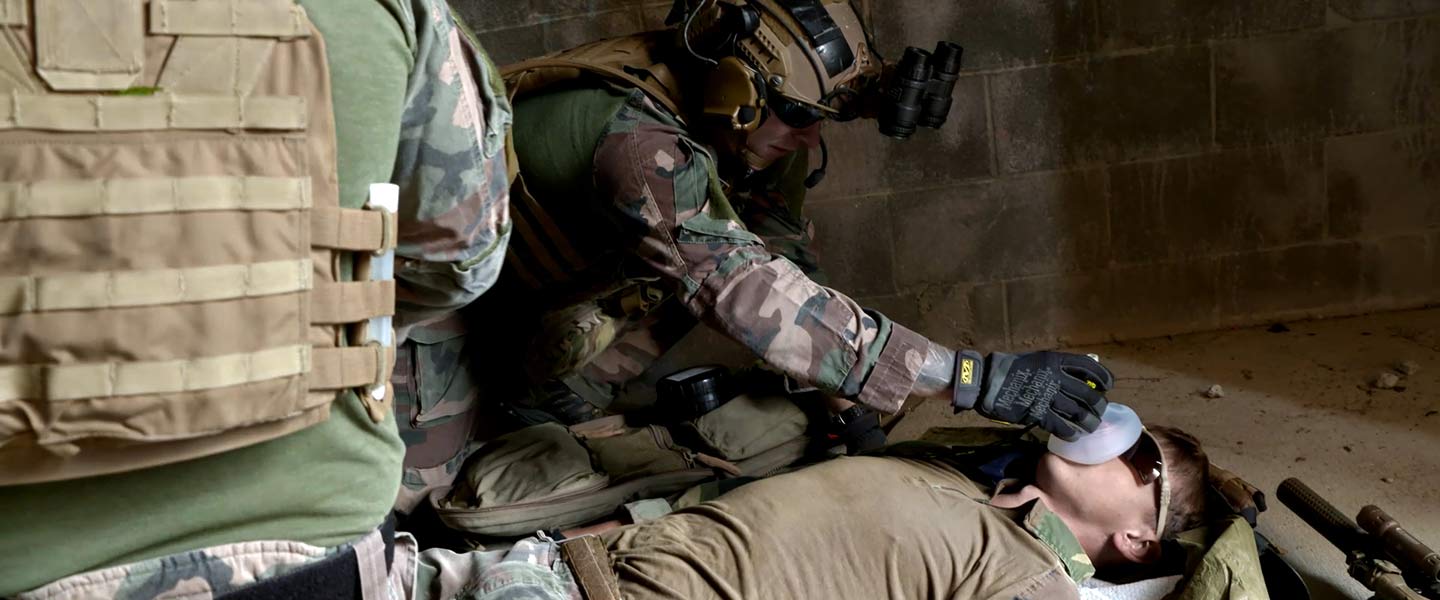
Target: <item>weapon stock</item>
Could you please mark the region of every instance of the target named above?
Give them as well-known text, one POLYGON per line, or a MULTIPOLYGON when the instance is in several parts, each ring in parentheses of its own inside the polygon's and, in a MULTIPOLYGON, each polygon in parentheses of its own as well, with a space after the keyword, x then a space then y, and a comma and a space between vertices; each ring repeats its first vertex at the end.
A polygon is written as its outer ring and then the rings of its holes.
POLYGON ((1278 487, 1277 497, 1306 523, 1346 555, 1350 575, 1376 593, 1376 597, 1385 600, 1440 600, 1440 555, 1409 534, 1392 518, 1382 510, 1372 505, 1362 510, 1359 516, 1362 526, 1346 516, 1298 479, 1288 478, 1278 487))

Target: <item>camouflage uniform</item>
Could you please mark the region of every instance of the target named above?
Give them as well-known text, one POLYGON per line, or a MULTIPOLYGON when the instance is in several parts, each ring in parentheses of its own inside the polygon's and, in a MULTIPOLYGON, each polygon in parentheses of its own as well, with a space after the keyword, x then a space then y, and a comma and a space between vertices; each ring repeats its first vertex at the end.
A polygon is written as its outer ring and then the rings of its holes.
POLYGON ((885 412, 897 411, 910 393, 928 340, 821 284, 810 223, 801 214, 808 160, 802 151, 757 176, 743 193, 724 193, 713 151, 693 138, 679 121, 640 91, 606 87, 517 101, 515 143, 523 178, 536 200, 512 198, 515 235, 497 288, 458 316, 415 329, 399 357, 395 377, 398 413, 408 446, 404 492, 396 508, 409 512, 428 495, 449 487, 478 438, 477 404, 522 401, 553 392, 558 383, 603 407, 692 328, 698 319, 739 341, 774 368, 833 395, 849 397, 885 412), (554 157, 546 143, 575 140, 573 150, 554 157), (466 330, 485 331, 483 345, 466 330))
POLYGON ((418 552, 414 538, 402 533, 396 539, 393 567, 386 573, 383 568, 383 545, 378 530, 353 544, 332 548, 322 548, 296 542, 252 542, 224 545, 72 576, 18 596, 16 600, 147 600, 182 597, 192 600, 209 600, 252 584, 272 579, 354 547, 360 559, 360 587, 365 598, 409 600, 444 599, 505 600, 583 600, 573 578, 554 542, 539 538, 524 539, 507 550, 459 554, 441 549, 418 552))
MULTIPOLYGON (((248 559, 233 575, 242 578, 279 564, 306 561, 373 531, 392 509, 399 484, 404 446, 393 421, 374 422, 353 394, 337 400, 327 421, 278 439, 195 460, 97 478, 0 488, 0 596, 17 593, 73 574, 131 564, 120 571, 87 577, 138 584, 123 571, 148 568, 143 590, 162 591, 173 585, 190 585, 183 571, 211 552, 255 548, 279 561, 248 559)), ((393 181, 401 187, 397 274, 399 330, 453 312, 486 291, 497 277, 510 229, 504 143, 512 118, 493 65, 456 24, 442 0, 300 0, 325 39, 332 83, 341 194, 362 198, 371 182, 393 181)))
POLYGON ((506 397, 531 395, 546 375, 559 378, 586 399, 603 406, 699 320, 741 343, 768 365, 805 384, 888 413, 899 410, 912 388, 929 341, 839 292, 818 284, 810 223, 801 216, 807 160, 801 152, 760 174, 744 193, 729 193, 717 174, 718 156, 688 132, 684 124, 639 90, 608 86, 546 93, 516 101, 516 152, 533 201, 518 197, 511 202, 516 231, 497 290, 475 305, 475 321, 488 327, 486 364, 509 365, 496 371, 529 373, 529 389, 502 390, 506 397), (599 298, 637 282, 661 289, 672 300, 638 315, 603 309, 615 322, 594 328, 577 319, 569 334, 549 338, 585 338, 557 361, 533 350, 554 324, 548 317, 576 304, 599 298))

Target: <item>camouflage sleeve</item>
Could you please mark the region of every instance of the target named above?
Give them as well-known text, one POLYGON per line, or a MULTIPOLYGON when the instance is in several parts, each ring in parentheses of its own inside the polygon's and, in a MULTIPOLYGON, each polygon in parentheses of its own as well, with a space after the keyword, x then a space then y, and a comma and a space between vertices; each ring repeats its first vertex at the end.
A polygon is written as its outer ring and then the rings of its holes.
POLYGON ((461 29, 445 1, 415 0, 411 3, 415 22, 414 67, 408 85, 401 125, 401 141, 393 178, 401 189, 396 276, 398 280, 396 329, 402 330, 463 307, 490 287, 498 275, 509 236, 508 183, 504 146, 512 115, 497 70, 474 40, 461 29))
POLYGON ((759 237, 745 228, 719 188, 710 151, 691 141, 679 128, 627 107, 622 110, 596 149, 596 190, 613 201, 613 216, 622 231, 632 232, 636 255, 661 274, 677 282, 680 295, 693 314, 743 344, 772 366, 829 394, 849 397, 884 412, 898 411, 914 384, 928 341, 875 312, 867 311, 843 294, 815 283, 788 259, 772 254, 759 237))
POLYGON ((763 174, 769 176, 758 182, 754 190, 746 195, 737 207, 741 220, 749 230, 759 236, 771 253, 784 257, 802 269, 807 276, 818 283, 825 284, 827 280, 819 264, 819 259, 814 242, 814 226, 802 213, 806 190, 802 180, 809 174, 808 154, 803 150, 788 157, 763 174))

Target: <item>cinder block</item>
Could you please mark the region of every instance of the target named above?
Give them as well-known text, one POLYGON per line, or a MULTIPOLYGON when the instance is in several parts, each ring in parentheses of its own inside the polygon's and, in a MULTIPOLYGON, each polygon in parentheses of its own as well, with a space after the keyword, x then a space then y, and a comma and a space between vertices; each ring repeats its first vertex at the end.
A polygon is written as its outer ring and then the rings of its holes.
POLYGON ((503 66, 546 54, 542 24, 496 30, 477 34, 480 44, 496 64, 503 66))
POLYGON ((972 348, 984 351, 1002 350, 1007 348, 1003 283, 990 283, 979 285, 936 286, 913 292, 893 295, 862 298, 858 300, 863 307, 879 311, 894 321, 923 335, 935 342, 953 348, 972 348))
POLYGON ((1336 138, 1327 141, 1327 171, 1331 235, 1337 237, 1384 235, 1440 227, 1440 129, 1426 131, 1396 132, 1336 138))
POLYGON ((918 321, 904 324, 935 342, 953 348, 972 348, 980 350, 1003 350, 1009 346, 1006 335, 1004 290, 1002 282, 976 285, 941 286, 923 289, 915 295, 920 315, 918 321))
POLYGON ((1099 170, 1034 175, 893 196, 890 203, 895 239, 895 280, 901 290, 923 285, 991 281, 1102 266, 1109 258, 1104 172, 1099 170))
POLYGON ((1066 165, 1132 160, 1136 158, 1194 153, 1207 145, 1210 133, 1209 54, 1203 47, 1187 47, 992 75, 991 103, 995 122, 996 151, 1002 174, 1048 169, 1066 165))
POLYGON ((1318 240, 1324 235, 1325 208, 1322 145, 1313 144, 1230 151, 1191 157, 1121 165, 1111 168, 1111 233, 1115 260, 1124 263, 1150 262, 1280 246, 1318 240))
POLYGON ((1240 37, 1264 33, 1316 27, 1324 24, 1326 11, 1325 0, 1207 0, 1098 0, 1100 48, 1113 49, 1197 42, 1220 38, 1240 37))
POLYGON ((860 297, 856 299, 863 307, 880 312, 891 319, 905 326, 914 330, 920 321, 919 301, 916 293, 904 293, 891 295, 860 297))
POLYGON ((837 197, 930 187, 950 182, 987 176, 991 173, 990 147, 984 101, 983 82, 978 75, 959 79, 954 94, 954 103, 947 123, 939 130, 921 128, 907 140, 897 140, 880 134, 876 121, 866 120, 825 124, 823 132, 830 148, 830 164, 825 181, 813 191, 818 196, 837 197))
POLYGON ((1347 241, 1254 252, 1224 257, 1222 261, 1222 289, 1225 293, 1221 299, 1222 318, 1227 322, 1253 323, 1266 316, 1276 318, 1331 314, 1325 309, 1339 306, 1352 307, 1361 299, 1363 285, 1364 249, 1361 244, 1347 241))
POLYGON ((531 0, 534 6, 534 11, 543 18, 582 16, 592 16, 605 12, 628 8, 635 8, 641 5, 641 0, 531 0))
POLYGON ((1368 19, 1378 19, 1417 16, 1440 12, 1440 0, 1330 0, 1330 5, 1333 10, 1344 17, 1357 20, 1368 19))
POLYGON ((466 0, 451 2, 454 11, 463 18, 467 25, 478 34, 491 31, 516 27, 535 22, 535 14, 530 0, 466 0))
POLYGON ((817 249, 822 268, 832 287, 850 296, 875 296, 892 294, 896 291, 893 276, 894 266, 892 240, 896 237, 890 230, 885 199, 873 197, 813 203, 807 203, 805 213, 815 223, 817 249))
POLYGON ((1003 66, 1044 63, 1079 55, 1085 51, 1092 22, 1091 3, 1068 0, 1002 0, 987 2, 901 0, 878 4, 872 8, 876 41, 883 55, 890 60, 898 60, 906 46, 918 46, 930 51, 939 40, 953 41, 965 47, 964 69, 988 69, 1003 66))
POLYGON ((554 52, 567 49, 601 39, 628 35, 639 32, 644 29, 640 21, 640 12, 638 6, 622 9, 548 21, 543 25, 544 43, 547 52, 554 52))
POLYGON ((1093 343, 1211 329, 1217 324, 1220 293, 1220 263, 1212 258, 1193 261, 1130 266, 1075 274, 1042 277, 1006 282, 1012 343, 1017 349, 1093 343))
POLYGON ((1440 19, 1427 19, 1367 24, 1316 33, 1303 33, 1277 38, 1241 40, 1215 45, 1216 102, 1216 141, 1225 145, 1253 144, 1373 131, 1440 120, 1440 19))
POLYGON ((1416 234, 1384 238, 1365 244, 1364 265, 1364 304, 1382 308, 1396 308, 1416 306, 1437 299, 1436 292, 1440 290, 1440 284, 1426 234, 1416 234))

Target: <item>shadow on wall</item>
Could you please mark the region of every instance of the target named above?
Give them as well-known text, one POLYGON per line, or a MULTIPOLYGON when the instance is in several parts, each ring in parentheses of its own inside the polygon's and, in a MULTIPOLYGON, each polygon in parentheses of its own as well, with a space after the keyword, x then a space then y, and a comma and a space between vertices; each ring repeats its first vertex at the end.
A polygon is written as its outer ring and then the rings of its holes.
POLYGON ((984 349, 1054 345, 1058 333, 1087 328, 1084 322, 1103 312, 1110 281, 1102 268, 1110 260, 1106 170, 1083 166, 1092 159, 1097 115, 1087 105, 1103 104, 1105 92, 1086 79, 1088 65, 1058 70, 1045 64, 1083 53, 1090 28, 1089 2, 924 3, 903 1, 882 11, 872 6, 876 42, 884 56, 894 61, 908 45, 929 49, 943 39, 966 47, 964 70, 956 87, 949 122, 939 131, 923 129, 906 141, 881 137, 873 122, 832 124, 826 132, 834 150, 830 179, 817 190, 810 208, 823 246, 822 261, 837 287, 941 343, 984 349), (1058 172, 1057 167, 1077 163, 1082 168, 1058 172))

